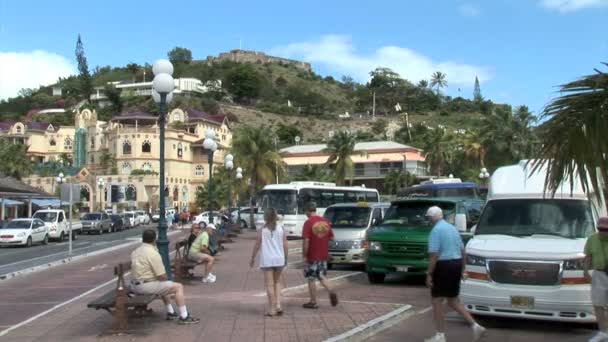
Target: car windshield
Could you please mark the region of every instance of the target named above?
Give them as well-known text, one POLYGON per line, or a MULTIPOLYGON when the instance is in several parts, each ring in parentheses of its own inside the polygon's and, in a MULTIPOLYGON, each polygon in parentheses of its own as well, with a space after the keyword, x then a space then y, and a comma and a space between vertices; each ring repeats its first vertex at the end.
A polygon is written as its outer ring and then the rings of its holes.
POLYGON ((57 213, 55 212, 36 212, 33 216, 33 218, 36 218, 41 220, 45 222, 55 222, 57 217, 57 213))
POLYGON ((324 217, 330 221, 332 228, 367 228, 370 218, 371 208, 367 207, 330 207, 324 212, 324 217))
POLYGON ((31 221, 11 221, 3 228, 6 229, 29 229, 31 224, 31 221))
POLYGON ((412 227, 430 227, 432 226, 431 222, 427 219, 426 214, 427 210, 432 206, 438 206, 443 210, 444 218, 449 223, 454 224, 455 216, 455 204, 447 202, 396 202, 391 205, 386 214, 385 217, 380 226, 393 225, 412 227))
POLYGON ((590 207, 588 201, 580 200, 529 199, 514 199, 512 200, 496 200, 488 202, 477 226, 475 234, 501 234, 514 236, 551 235, 569 238, 583 238, 588 236, 595 230, 590 207))
POLYGON ((101 218, 101 214, 95 213, 91 213, 84 215, 83 220, 89 220, 93 221, 96 220, 100 220, 101 218))

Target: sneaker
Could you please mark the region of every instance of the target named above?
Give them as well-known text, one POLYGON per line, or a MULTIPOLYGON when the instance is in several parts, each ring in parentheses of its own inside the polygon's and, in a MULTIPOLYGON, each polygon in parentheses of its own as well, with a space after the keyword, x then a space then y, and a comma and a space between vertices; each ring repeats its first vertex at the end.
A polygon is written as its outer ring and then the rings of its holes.
POLYGON ((215 280, 216 280, 216 275, 215 275, 211 273, 209 273, 208 276, 215 280))
POLYGON ((608 334, 604 332, 600 331, 596 334, 596 335, 589 339, 588 342, 599 342, 608 341, 608 334))
POLYGON ((180 316, 178 323, 182 325, 189 324, 196 324, 200 322, 200 320, 199 318, 195 318, 189 315, 185 318, 181 318, 180 316))
POLYGON ((437 333, 436 335, 430 338, 426 339, 425 338, 425 342, 446 342, 445 335, 443 334, 437 333))
POLYGON ((472 326, 473 336, 473 342, 477 341, 483 336, 486 331, 486 328, 476 323, 472 326))
POLYGON ((202 282, 205 283, 214 283, 216 282, 216 278, 212 277, 211 276, 211 275, 206 276, 208 277, 203 278, 202 282))
POLYGON ((177 313, 175 312, 173 313, 167 313, 166 319, 169 320, 176 320, 181 316, 177 313))

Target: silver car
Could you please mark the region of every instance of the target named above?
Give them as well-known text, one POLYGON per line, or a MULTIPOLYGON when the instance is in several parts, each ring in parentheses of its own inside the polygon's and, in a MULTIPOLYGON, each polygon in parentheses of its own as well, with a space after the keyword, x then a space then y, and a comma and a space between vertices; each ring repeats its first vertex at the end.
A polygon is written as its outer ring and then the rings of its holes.
POLYGON ((100 213, 89 213, 85 214, 82 218, 82 229, 84 233, 89 234, 93 232, 100 234, 102 234, 105 232, 112 232, 112 222, 108 214, 104 212, 100 213))

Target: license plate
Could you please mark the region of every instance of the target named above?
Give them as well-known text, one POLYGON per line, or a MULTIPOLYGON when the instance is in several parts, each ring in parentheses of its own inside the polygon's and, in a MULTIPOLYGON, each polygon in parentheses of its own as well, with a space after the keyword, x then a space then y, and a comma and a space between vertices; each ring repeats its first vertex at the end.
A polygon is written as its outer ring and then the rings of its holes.
POLYGON ((396 266, 396 271, 401 272, 408 272, 409 270, 409 266, 396 266))
POLYGON ((511 304, 513 307, 532 308, 534 307, 534 297, 516 296, 511 296, 511 304))

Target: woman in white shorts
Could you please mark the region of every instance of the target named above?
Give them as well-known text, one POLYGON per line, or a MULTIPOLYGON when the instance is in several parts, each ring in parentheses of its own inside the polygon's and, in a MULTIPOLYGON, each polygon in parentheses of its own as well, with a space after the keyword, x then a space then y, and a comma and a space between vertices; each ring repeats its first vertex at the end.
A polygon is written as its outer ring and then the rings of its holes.
POLYGON ((597 226, 598 232, 590 236, 587 240, 584 250, 586 257, 584 274, 587 279, 591 281, 591 299, 594 309, 599 329, 598 333, 588 341, 593 342, 608 341, 608 313, 606 309, 608 305, 608 217, 603 217, 598 220, 597 226), (589 269, 593 270, 592 276, 589 275, 589 269))

